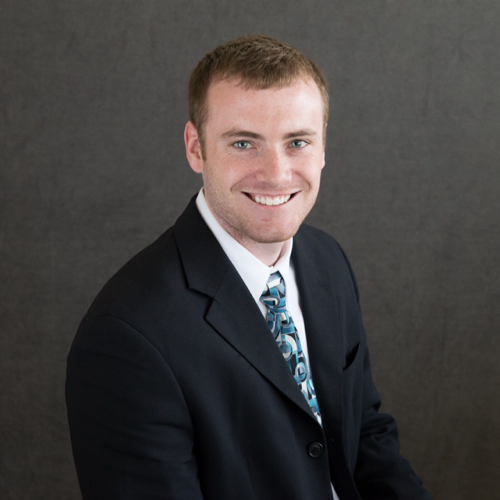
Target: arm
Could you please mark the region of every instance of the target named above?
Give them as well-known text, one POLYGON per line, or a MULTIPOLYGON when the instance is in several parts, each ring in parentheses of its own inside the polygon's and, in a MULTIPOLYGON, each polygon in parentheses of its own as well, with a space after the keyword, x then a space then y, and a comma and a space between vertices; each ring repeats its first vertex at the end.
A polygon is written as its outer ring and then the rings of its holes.
POLYGON ((160 353, 136 330, 121 320, 110 317, 99 317, 83 322, 68 355, 66 390, 66 399, 73 452, 83 500, 143 498, 148 499, 202 499, 193 447, 194 433, 188 409, 176 379, 160 353))
MULTIPOLYGON (((359 353, 362 357, 358 360, 362 365, 355 388, 350 389, 355 392, 360 391, 359 397, 354 398, 353 405, 360 414, 360 426, 359 443, 356 463, 354 471, 354 480, 363 500, 432 500, 429 492, 425 490, 419 477, 415 474, 410 465, 400 454, 397 428, 394 420, 390 415, 379 413, 381 400, 372 378, 369 354, 366 337, 363 327, 362 332, 361 348, 359 353)), ((347 256, 341 249, 349 269, 354 287, 360 316, 359 299, 359 294, 356 280, 347 256)))
POLYGON ((421 479, 415 474, 410 465, 400 454, 397 428, 394 420, 390 415, 379 413, 380 403, 380 398, 372 380, 368 350, 366 350, 364 361, 364 389, 360 436, 357 460, 354 477, 355 482, 363 500, 431 500, 431 495, 423 488, 421 479))

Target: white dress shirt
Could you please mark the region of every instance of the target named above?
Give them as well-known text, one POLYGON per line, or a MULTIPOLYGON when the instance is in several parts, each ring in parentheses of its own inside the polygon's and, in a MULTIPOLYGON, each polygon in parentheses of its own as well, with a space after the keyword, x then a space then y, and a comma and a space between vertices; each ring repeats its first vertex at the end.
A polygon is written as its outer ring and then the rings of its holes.
MULTIPOLYGON (((290 259, 293 245, 293 237, 285 242, 278 260, 274 265, 269 267, 258 259, 238 242, 221 226, 212 213, 206 201, 202 188, 197 196, 196 205, 201 215, 241 277, 264 316, 267 317, 267 307, 259 300, 266 286, 269 276, 276 271, 280 272, 285 282, 286 288, 286 307, 292 317, 298 333, 303 352, 305 356, 309 370, 313 374, 309 360, 305 327, 299 299, 299 295, 293 263, 290 259)), ((339 499, 332 484, 333 500, 339 499)))

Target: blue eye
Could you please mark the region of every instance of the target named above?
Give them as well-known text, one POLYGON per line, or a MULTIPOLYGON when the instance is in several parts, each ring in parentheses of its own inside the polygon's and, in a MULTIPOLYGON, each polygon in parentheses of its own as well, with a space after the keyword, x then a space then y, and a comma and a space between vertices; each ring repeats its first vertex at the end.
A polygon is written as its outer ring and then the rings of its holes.
POLYGON ((307 143, 303 140, 293 140, 290 145, 293 148, 301 148, 305 146, 306 144, 307 143))
POLYGON ((238 142, 234 143, 234 146, 239 149, 246 149, 250 148, 250 143, 247 141, 236 141, 238 142))

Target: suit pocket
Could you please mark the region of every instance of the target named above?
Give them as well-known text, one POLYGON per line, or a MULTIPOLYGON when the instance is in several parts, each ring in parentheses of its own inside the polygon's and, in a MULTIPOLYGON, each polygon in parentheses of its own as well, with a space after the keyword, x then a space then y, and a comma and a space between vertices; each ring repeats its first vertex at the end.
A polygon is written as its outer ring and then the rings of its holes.
POLYGON ((360 342, 358 342, 348 351, 346 355, 345 362, 343 370, 343 376, 344 378, 348 376, 353 372, 356 365, 358 361, 360 348, 360 342))

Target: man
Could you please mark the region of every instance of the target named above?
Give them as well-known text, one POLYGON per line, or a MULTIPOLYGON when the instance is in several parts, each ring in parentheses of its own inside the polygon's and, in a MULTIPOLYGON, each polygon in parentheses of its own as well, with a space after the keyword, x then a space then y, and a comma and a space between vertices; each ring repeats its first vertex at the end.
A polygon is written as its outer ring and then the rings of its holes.
POLYGON ((385 499, 431 499, 406 461, 399 456, 396 427, 392 418, 377 412, 381 402, 373 384, 354 275, 342 250, 330 236, 301 224, 315 202, 323 169, 328 100, 326 80, 317 66, 294 48, 270 37, 244 37, 216 48, 202 59, 191 76, 189 91, 190 119, 184 131, 187 157, 192 169, 203 176, 203 188, 172 227, 121 269, 102 290, 82 322, 69 355, 66 394, 73 449, 83 499, 311 499, 385 499))

